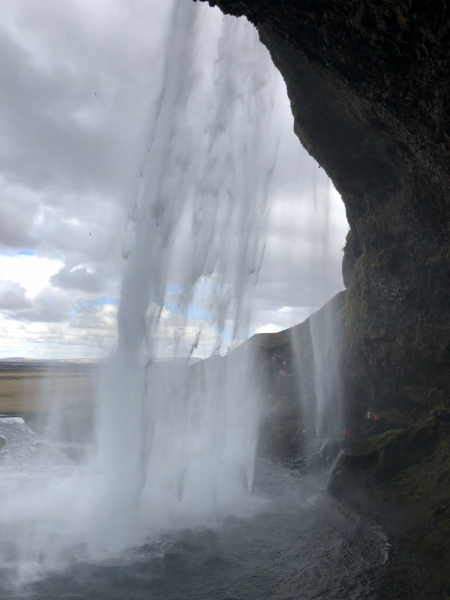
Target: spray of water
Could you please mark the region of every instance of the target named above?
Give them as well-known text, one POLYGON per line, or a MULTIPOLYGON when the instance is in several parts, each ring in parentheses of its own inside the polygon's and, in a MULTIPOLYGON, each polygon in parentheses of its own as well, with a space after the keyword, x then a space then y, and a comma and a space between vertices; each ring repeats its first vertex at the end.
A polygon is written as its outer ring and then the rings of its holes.
POLYGON ((310 327, 314 359, 314 386, 316 399, 314 405, 315 409, 314 422, 316 435, 320 438, 339 438, 342 430, 342 387, 340 363, 340 345, 342 332, 340 328, 339 315, 336 314, 337 310, 333 302, 329 302, 321 310, 310 317, 310 327))
MULTIPOLYGON (((335 442, 340 440, 343 427, 343 392, 340 363, 341 355, 340 351, 343 331, 342 326, 342 296, 337 296, 311 315, 305 322, 291 330, 290 342, 294 354, 299 384, 298 389, 302 411, 302 418, 304 429, 304 438, 308 448, 307 453, 328 452, 328 445, 332 447, 332 456, 338 446, 335 442)), ((331 196, 330 182, 324 175, 315 173, 314 180, 314 213, 310 223, 314 231, 314 248, 310 263, 314 294, 312 301, 320 306, 327 298, 325 285, 329 278, 330 258, 328 245, 331 196)))
POLYGON ((244 346, 225 359, 217 355, 226 346, 246 337, 250 314, 249 293, 258 276, 264 249, 264 233, 271 177, 276 155, 276 135, 271 128, 272 95, 270 58, 251 27, 242 20, 225 19, 216 14, 208 31, 201 22, 206 8, 184 0, 175 0, 161 57, 164 62, 161 89, 151 117, 137 193, 130 205, 124 243, 125 268, 118 319, 118 346, 100 391, 97 436, 98 450, 84 466, 75 469, 72 462, 61 454, 53 443, 30 437, 30 460, 25 469, 6 456, 1 469, 18 472, 1 488, 1 521, 0 562, 19 583, 36 577, 43 571, 64 566, 69 560, 111 556, 167 529, 213 523, 227 514, 242 514, 249 510, 258 417, 257 388, 252 380, 249 355, 244 346), (203 341, 216 357, 191 367, 182 361, 157 362, 157 357, 187 357, 203 341), (196 58, 200 52, 210 57, 200 68, 196 58), (53 473, 42 474, 43 463, 53 466, 53 473))
MULTIPOLYGON (((168 510, 167 519, 174 519, 180 510, 214 517, 231 499, 230 493, 243 478, 250 482, 254 450, 255 402, 246 381, 246 369, 237 369, 232 378, 226 376, 226 369, 211 361, 202 370, 211 371, 196 383, 192 374, 168 375, 153 361, 160 351, 163 312, 170 286, 177 280, 178 288, 172 295, 178 322, 170 346, 170 354, 184 353, 188 307, 194 302, 203 302, 211 324, 208 333, 216 337, 214 346, 218 352, 225 334, 234 339, 246 329, 249 317, 248 290, 257 275, 262 258, 261 235, 266 213, 268 182, 275 155, 266 156, 261 137, 269 124, 264 122, 270 114, 270 93, 261 65, 267 59, 254 34, 239 22, 223 21, 217 44, 216 57, 209 75, 216 103, 203 94, 208 83, 196 69, 195 58, 199 37, 196 33, 196 8, 179 1, 174 7, 163 85, 156 117, 149 135, 136 204, 132 211, 133 244, 127 260, 118 319, 119 339, 118 349, 103 398, 99 436, 102 482, 105 496, 113 496, 102 513, 106 535, 112 521, 117 524, 119 542, 141 524, 141 509, 146 519, 149 505, 160 520, 168 510), (190 110, 200 110, 205 117, 201 133, 188 126, 190 110), (116 446, 119 434, 126 443, 126 454, 116 446), (245 67, 240 64, 242 56, 248 56, 245 67)), ((199 328, 191 339, 191 348, 197 344, 203 333, 199 328)))
MULTIPOLYGON (((335 299, 326 303, 320 310, 310 316, 309 324, 314 362, 311 371, 314 375, 314 402, 310 403, 314 407, 313 421, 315 435, 322 440, 340 438, 342 427, 342 402, 343 398, 340 362, 340 350, 342 334, 341 305, 339 301, 335 299)), ((314 221, 318 224, 316 234, 316 243, 314 267, 317 273, 317 288, 323 299, 321 303, 325 300, 324 286, 329 278, 329 235, 331 182, 322 174, 318 177, 316 173, 317 181, 314 186, 314 203, 316 215, 322 214, 324 218, 315 218, 314 221)))

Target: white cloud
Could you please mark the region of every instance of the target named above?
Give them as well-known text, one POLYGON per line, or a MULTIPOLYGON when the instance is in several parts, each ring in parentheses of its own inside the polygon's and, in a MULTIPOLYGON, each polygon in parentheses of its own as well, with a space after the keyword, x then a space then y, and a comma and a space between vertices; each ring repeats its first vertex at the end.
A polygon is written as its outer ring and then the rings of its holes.
POLYGON ((66 289, 75 289, 88 292, 100 292, 102 288, 102 282, 101 277, 83 267, 70 268, 69 265, 61 268, 58 272, 50 277, 50 284, 53 286, 66 289))
POLYGON ((56 323, 40 322, 23 322, 0 317, 0 328, 2 332, 2 340, 8 339, 8 346, 2 345, 0 352, 0 357, 17 356, 24 356, 42 358, 58 358, 62 359, 84 357, 88 358, 107 357, 113 351, 116 340, 116 307, 109 305, 104 305, 74 318, 73 322, 64 321, 56 323))
POLYGON ((280 326, 273 324, 267 324, 255 330, 254 334, 265 333, 276 333, 280 331, 281 330, 280 326))
POLYGON ((10 280, 5 281, 0 281, 0 310, 14 310, 28 308, 31 306, 31 302, 26 296, 26 290, 17 283, 10 280))
MULTIPOLYGON (((0 63, 3 97, 0 107, 1 146, 0 151, 0 293, 1 345, 3 356, 88 357, 109 353, 115 344, 117 307, 109 302, 119 298, 123 268, 122 245, 127 213, 136 195, 142 156, 147 143, 148 125, 159 91, 164 63, 161 48, 171 3, 145 0, 67 0, 55 1, 4 0, 0 7, 0 63)), ((292 132, 293 120, 283 81, 277 78, 273 100, 277 110, 274 120, 280 138, 278 155, 270 186, 272 200, 263 265, 253 295, 250 332, 288 327, 305 318, 342 287, 340 264, 347 226, 343 204, 320 168, 305 152, 292 132)), ((158 334, 160 351, 164 354, 179 335, 178 327, 183 322, 182 347, 189 349, 202 328, 197 354, 205 356, 214 348, 218 336, 211 326, 208 300, 194 296, 195 309, 183 320, 169 297, 158 334)), ((205 62, 221 29, 219 11, 196 3, 202 17, 198 25, 210 34, 200 39, 209 46, 198 56, 197 71, 211 68, 205 62)), ((178 247, 168 292, 182 280, 189 281, 191 256, 178 247)), ((199 136, 204 135, 203 116, 191 98, 185 97, 194 110, 189 115, 189 128, 199 136)), ((190 232, 187 219, 180 224, 179 241, 182 246, 183 227, 190 232)), ((227 241, 232 252, 238 246, 235 239, 227 241)), ((211 96, 204 105, 222 101, 211 96)), ((177 131, 177 143, 188 135, 177 131)))
POLYGON ((11 255, 0 253, 0 280, 11 280, 16 282, 25 289, 28 296, 31 297, 37 296, 49 282, 50 277, 58 271, 62 265, 60 261, 34 255, 11 255))

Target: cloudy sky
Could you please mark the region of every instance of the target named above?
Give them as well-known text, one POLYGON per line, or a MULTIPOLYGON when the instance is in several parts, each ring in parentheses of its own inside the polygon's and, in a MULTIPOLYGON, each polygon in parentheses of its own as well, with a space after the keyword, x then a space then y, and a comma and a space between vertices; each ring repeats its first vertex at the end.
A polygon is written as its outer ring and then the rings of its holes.
MULTIPOLYGON (((39 358, 93 358, 107 356, 116 345, 116 324, 125 261, 129 212, 136 196, 142 160, 158 99, 168 38, 171 4, 152 0, 59 0, 3 0, 0 7, 0 66, 2 85, 0 112, 1 143, 0 154, 0 357, 21 356, 39 358)), ((270 133, 261 145, 276 154, 269 185, 264 257, 259 277, 252 295, 252 313, 249 331, 276 331, 298 323, 343 287, 341 273, 342 249, 348 227, 342 202, 325 175, 301 147, 292 130, 293 122, 283 81, 264 56, 261 62, 265 82, 269 81, 271 104, 270 133)), ((193 3, 198 15, 196 26, 197 43, 192 51, 199 82, 213 63, 206 59, 226 20, 216 9, 193 3)), ((213 107, 225 97, 218 84, 196 90, 213 107)), ((176 307, 167 301, 162 315, 168 331, 176 321, 176 307)), ((203 120, 203 108, 184 113, 193 132, 203 120)), ((194 302, 187 321, 210 317, 194 302)), ((198 355, 206 355, 211 348, 207 334, 199 344, 198 355)), ((249 141, 248 156, 262 155, 249 141)), ((222 43, 218 57, 227 54, 227 44, 222 43)), ((168 296, 178 283, 168 280, 168 296)), ((251 106, 251 114, 268 108, 251 106)), ((247 24, 248 39, 255 35, 247 24)), ((184 144, 181 133, 176 144, 184 144)), ((225 57, 226 65, 236 64, 225 57)), ((213 329, 210 322, 203 332, 213 329)))

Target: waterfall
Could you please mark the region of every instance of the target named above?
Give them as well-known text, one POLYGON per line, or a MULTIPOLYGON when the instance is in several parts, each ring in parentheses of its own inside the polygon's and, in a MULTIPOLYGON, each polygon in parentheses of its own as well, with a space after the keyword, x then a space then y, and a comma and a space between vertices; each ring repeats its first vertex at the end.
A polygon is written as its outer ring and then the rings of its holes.
POLYGON ((103 390, 99 436, 101 484, 106 501, 102 507, 103 538, 111 536, 111 522, 117 527, 119 541, 141 527, 141 516, 148 521, 150 508, 158 513, 159 520, 176 521, 180 512, 200 513, 210 520, 230 501, 230 490, 244 486, 246 494, 251 483, 257 421, 255 393, 247 383, 247 360, 228 377, 223 360, 189 368, 203 373, 197 377, 180 365, 174 370, 154 362, 160 351, 168 289, 177 288, 170 296, 177 323, 173 338, 165 341, 165 352, 173 358, 198 344, 203 334, 200 323, 194 330, 186 325, 190 304, 199 302, 209 315, 208 334, 214 336, 214 351, 219 352, 224 338, 245 337, 249 316, 249 290, 257 275, 262 258, 269 178, 275 159, 274 147, 267 152, 263 138, 270 130, 270 82, 262 65, 269 60, 254 31, 241 21, 222 20, 208 73, 199 73, 194 56, 199 52, 198 8, 189 3, 176 1, 167 43, 163 84, 147 144, 136 201, 130 213, 131 248, 127 257, 118 318, 119 346, 103 390), (202 111, 202 130, 189 126, 193 112, 202 111), (205 94, 209 87, 215 100, 205 94))
POLYGON ((118 553, 172 528, 210 524, 228 515, 244 514, 250 509, 258 415, 258 389, 253 380, 249 352, 244 346, 225 358, 220 356, 228 346, 237 346, 248 334, 251 289, 257 280, 263 254, 271 175, 275 164, 278 137, 271 126, 273 69, 267 50, 260 44, 256 30, 243 20, 225 18, 216 11, 207 29, 203 20, 209 8, 183 0, 175 0, 160 56, 162 77, 157 101, 149 108, 150 120, 136 194, 128 206, 129 217, 124 234, 124 272, 118 316, 118 345, 99 392, 98 449, 87 464, 75 470, 69 460, 54 458, 58 474, 41 479, 38 468, 32 478, 12 482, 7 495, 2 495, 0 561, 11 568, 19 582, 38 577, 40 572, 59 568, 69 561, 118 553), (201 343, 213 357, 204 362, 188 367, 188 358, 201 343), (206 57, 199 66, 199 53, 206 57))
POLYGON ((316 435, 320 438, 340 438, 342 429, 342 386, 340 364, 340 348, 341 336, 340 323, 336 314, 337 310, 331 300, 319 311, 310 316, 310 327, 314 360, 314 387, 316 400, 315 405, 314 424, 316 435))
MULTIPOLYGON (((295 368, 298 379, 298 392, 302 415, 303 429, 303 442, 306 442, 306 453, 321 452, 335 456, 343 431, 343 386, 340 361, 343 330, 343 295, 338 294, 310 316, 305 322, 293 328, 290 333, 290 342, 295 360, 295 368)), ((326 299, 326 283, 330 275, 329 236, 331 186, 325 176, 314 177, 314 210, 311 226, 314 236, 314 245, 310 263, 312 286, 311 304, 321 305, 326 299)))

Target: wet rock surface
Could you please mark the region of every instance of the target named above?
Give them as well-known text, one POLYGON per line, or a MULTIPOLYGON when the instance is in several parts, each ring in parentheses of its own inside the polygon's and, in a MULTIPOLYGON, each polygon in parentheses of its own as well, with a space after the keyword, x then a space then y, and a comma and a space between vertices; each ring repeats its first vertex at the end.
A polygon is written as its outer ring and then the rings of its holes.
MULTIPOLYGON (((449 594, 447 569, 449 532, 447 523, 449 488, 446 425, 435 415, 450 406, 450 271, 449 209, 450 176, 450 6, 448 2, 324 0, 208 0, 228 14, 247 17, 254 24, 286 83, 299 140, 330 176, 345 202, 350 228, 343 261, 343 275, 347 289, 342 356, 343 387, 345 391, 345 421, 353 439, 367 439, 365 452, 355 446, 350 455, 340 460, 329 490, 354 499, 358 489, 371 491, 384 508, 374 511, 383 516, 387 509, 381 498, 406 519, 404 543, 414 550, 425 591, 422 597, 443 598, 449 594), (369 408, 380 415, 381 425, 367 426, 363 417, 369 408)), ((384 597, 397 597, 389 589, 384 597)))
POLYGON ((287 465, 313 470, 313 463, 322 468, 330 465, 331 456, 335 457, 341 442, 342 420, 341 410, 342 396, 339 371, 340 350, 344 328, 344 309, 346 292, 340 292, 321 309, 300 324, 278 333, 254 335, 247 343, 252 347, 255 359, 255 377, 261 384, 263 403, 260 416, 258 454, 287 465), (325 380, 326 376, 330 376, 328 381, 332 394, 326 389, 327 401, 320 409, 320 419, 318 413, 320 391, 315 380, 319 377, 325 380), (320 441, 318 448, 312 445, 317 438, 329 441, 324 446, 320 441), (322 424, 323 431, 317 431, 318 421, 322 424), (320 367, 317 363, 320 354, 320 367))
POLYGON ((395 544, 401 544, 409 552, 413 553, 415 574, 418 581, 417 588, 425 598, 444 598, 449 592, 448 568, 450 553, 450 412, 440 409, 418 424, 405 429, 388 431, 376 436, 354 442, 340 459, 333 472, 327 489, 330 493, 359 511, 370 515, 376 520, 383 523, 391 533, 395 544))
POLYGON ((210 0, 225 12, 238 16, 244 15, 255 24, 276 65, 285 79, 295 121, 295 130, 303 145, 327 172, 342 195, 351 229, 347 240, 343 265, 344 280, 347 286, 347 380, 349 395, 366 403, 378 402, 378 411, 390 407, 393 401, 408 410, 417 410, 425 401, 428 409, 450 390, 450 290, 449 196, 450 186, 450 116, 447 99, 450 91, 450 8, 447 3, 411 2, 356 2, 349 0, 294 1, 268 0, 210 0))

